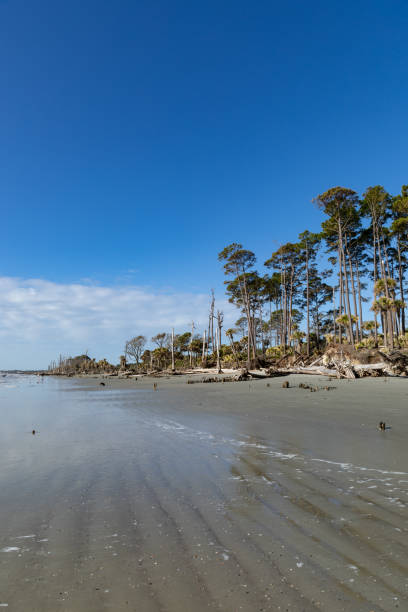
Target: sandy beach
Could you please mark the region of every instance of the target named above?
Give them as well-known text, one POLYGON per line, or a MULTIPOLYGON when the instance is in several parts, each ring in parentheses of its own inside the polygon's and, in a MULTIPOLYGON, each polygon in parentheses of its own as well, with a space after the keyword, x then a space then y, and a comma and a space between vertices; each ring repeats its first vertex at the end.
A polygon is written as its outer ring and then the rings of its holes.
POLYGON ((403 379, 332 380, 294 375, 286 378, 215 384, 187 384, 188 377, 130 379, 5 377, 0 384, 1 427, 0 432, 0 606, 9 610, 97 612, 103 610, 166 611, 171 612, 215 610, 234 611, 385 611, 408 608, 408 455, 406 418, 408 383, 403 379), (302 382, 319 388, 316 392, 298 387, 302 382), (376 426, 384 419, 388 429, 381 433, 376 426), (282 381, 289 380, 290 388, 282 388, 282 381))

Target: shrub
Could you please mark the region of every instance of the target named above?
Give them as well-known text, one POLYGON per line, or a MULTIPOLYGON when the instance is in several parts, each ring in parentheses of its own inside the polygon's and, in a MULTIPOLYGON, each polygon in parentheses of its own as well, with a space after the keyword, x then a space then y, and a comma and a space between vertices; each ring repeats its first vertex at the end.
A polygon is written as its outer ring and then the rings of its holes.
POLYGON ((408 332, 405 333, 405 334, 398 336, 398 340, 400 347, 404 348, 408 348, 408 332))
POLYGON ((362 341, 357 344, 356 345, 356 349, 367 349, 374 348, 375 346, 375 338, 373 337, 367 337, 369 338, 364 338, 362 341))
POLYGON ((276 346, 274 347, 270 347, 266 350, 265 354, 268 359, 278 359, 283 356, 284 352, 284 347, 280 346, 276 346))
POLYGON ((236 360, 233 354, 226 354, 228 355, 224 355, 222 359, 222 363, 226 366, 235 366, 236 364, 236 360))

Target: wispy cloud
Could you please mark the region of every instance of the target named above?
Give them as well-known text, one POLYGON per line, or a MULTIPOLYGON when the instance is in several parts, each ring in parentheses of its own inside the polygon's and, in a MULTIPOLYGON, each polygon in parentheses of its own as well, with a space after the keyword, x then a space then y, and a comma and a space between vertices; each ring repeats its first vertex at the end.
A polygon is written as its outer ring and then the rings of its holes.
MULTIPOLYGON (((193 319, 199 331, 205 328, 208 315, 209 296, 205 294, 181 293, 174 291, 161 292, 138 286, 109 287, 85 283, 61 284, 39 279, 24 279, 0 277, 0 369, 45 367, 51 359, 55 358, 59 353, 73 355, 87 350, 97 358, 106 357, 116 362, 123 349, 125 340, 135 334, 145 334, 148 338, 160 331, 169 331, 173 326, 177 331, 186 330, 193 319)), ((237 311, 223 298, 217 302, 217 307, 225 311, 225 323, 230 326, 237 317, 237 311)))

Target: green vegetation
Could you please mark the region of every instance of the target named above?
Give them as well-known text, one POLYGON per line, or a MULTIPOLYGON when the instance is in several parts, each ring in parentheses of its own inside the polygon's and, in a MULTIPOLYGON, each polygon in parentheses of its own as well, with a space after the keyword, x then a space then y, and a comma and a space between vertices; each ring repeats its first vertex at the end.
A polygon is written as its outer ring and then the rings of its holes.
POLYGON ((341 187, 334 187, 316 197, 315 202, 327 217, 322 224, 320 233, 312 233, 307 230, 300 234, 297 242, 282 244, 263 265, 270 270, 269 275, 261 275, 255 269, 256 258, 254 253, 243 248, 241 244, 233 243, 222 250, 218 257, 224 264, 227 294, 230 301, 238 306, 244 314, 248 361, 260 354, 278 357, 292 349, 310 354, 311 349, 320 350, 328 343, 347 343, 357 348, 376 347, 382 342, 385 348, 406 347, 404 286, 407 268, 408 232, 408 186, 403 186, 400 194, 394 197, 387 193, 381 185, 367 188, 361 199, 354 190, 341 187), (368 300, 367 287, 371 287, 374 321, 364 321, 362 304, 368 300), (318 266, 318 255, 325 255, 326 267, 318 266))
MULTIPOLYGON (((223 312, 215 309, 214 291, 211 292, 208 326, 202 335, 196 334, 193 322, 190 331, 178 334, 162 331, 151 338, 152 348, 144 350, 148 339, 140 335, 127 341, 117 369, 149 370, 200 366, 237 367, 245 363, 253 367, 263 360, 275 361, 294 353, 307 357, 334 344, 347 344, 357 349, 381 347, 387 348, 408 348, 405 311, 405 278, 408 266, 408 185, 403 185, 400 195, 392 196, 378 185, 368 188, 360 197, 353 189, 334 187, 317 196, 314 201, 326 217, 318 233, 306 230, 299 235, 297 241, 281 245, 265 262, 266 273, 256 270, 256 255, 237 242, 227 246, 217 255, 226 275, 225 286, 229 301, 236 306, 240 314, 234 327, 225 331, 226 342, 222 345, 223 312), (370 301, 373 320, 363 320, 363 303, 370 301)), ((103 360, 96 363, 86 355, 62 360, 67 368, 86 371, 115 368, 103 360)), ((62 367, 61 357, 59 364, 52 364, 54 369, 62 367)))

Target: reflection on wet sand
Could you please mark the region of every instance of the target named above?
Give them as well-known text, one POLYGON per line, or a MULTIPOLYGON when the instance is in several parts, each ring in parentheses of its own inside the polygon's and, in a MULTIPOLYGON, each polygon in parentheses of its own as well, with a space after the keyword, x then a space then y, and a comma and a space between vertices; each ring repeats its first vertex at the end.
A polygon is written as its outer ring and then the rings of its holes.
MULTIPOLYGON (((270 460, 270 453, 257 447, 256 440, 252 438, 250 447, 243 447, 230 468, 231 476, 236 482, 237 497, 230 510, 250 519, 269 541, 278 542, 285 552, 278 555, 296 559, 296 567, 302 569, 301 591, 311 599, 318 583, 322 603, 325 598, 323 593, 337 593, 362 602, 373 602, 372 589, 381 592, 378 601, 401 602, 406 598, 407 562, 404 545, 401 541, 401 523, 406 533, 406 514, 393 508, 394 499, 388 497, 389 490, 401 492, 401 473, 385 479, 377 475, 367 478, 350 476, 365 470, 360 467, 340 465, 335 468, 316 469, 314 459, 309 462, 297 452, 279 463, 270 460), (359 486, 344 484, 345 474, 347 483, 357 482, 359 486), (377 489, 384 480, 387 488, 377 489), (368 497, 364 490, 371 490, 368 497), (330 567, 324 567, 329 559, 330 567)), ((279 563, 284 574, 296 570, 281 558, 279 563)), ((404 501, 398 499, 400 508, 406 508, 407 494, 404 486, 404 501)), ((328 609, 332 609, 328 599, 326 603, 328 609)))
MULTIPOLYGON (((97 611, 104 609, 161 611, 199 610, 320 610, 340 611, 405 609, 407 594, 407 541, 408 466, 403 427, 402 381, 389 381, 395 390, 393 438, 376 430, 377 414, 370 416, 359 387, 344 386, 338 407, 331 396, 329 410, 322 395, 304 393, 300 389, 282 390, 278 382, 229 385, 186 385, 183 379, 161 382, 160 393, 153 393, 150 383, 139 382, 137 390, 111 381, 102 389, 97 382, 51 379, 37 386, 35 379, 16 379, 0 389, 3 428, 1 432, 0 583, 7 586, 0 592, 0 603, 11 609, 97 611), (358 427, 349 427, 351 412, 358 427), (364 424, 371 418, 373 427, 364 424)), ((383 402, 380 386, 373 384, 368 402, 372 411, 383 402)))

